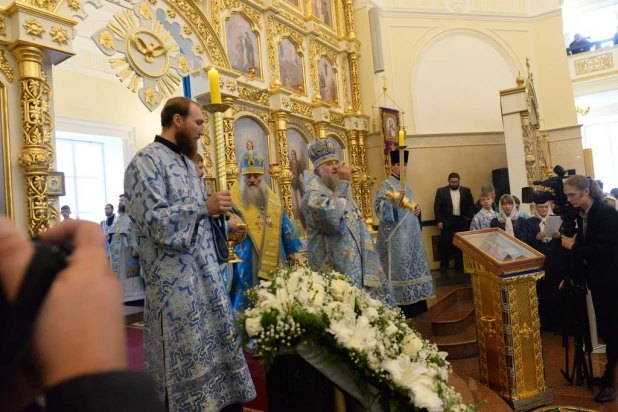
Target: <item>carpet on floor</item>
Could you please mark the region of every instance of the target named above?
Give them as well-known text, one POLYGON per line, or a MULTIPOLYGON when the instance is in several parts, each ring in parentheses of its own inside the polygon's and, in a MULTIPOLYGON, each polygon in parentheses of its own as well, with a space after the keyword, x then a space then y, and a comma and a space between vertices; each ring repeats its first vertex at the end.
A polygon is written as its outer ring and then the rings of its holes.
MULTIPOLYGON (((268 412, 266 389, 266 381, 265 376, 259 363, 250 353, 244 353, 257 393, 257 397, 252 401, 243 405, 245 412, 268 412)), ((138 323, 127 326, 126 331, 128 348, 129 364, 129 369, 137 371, 143 370, 143 322, 138 323)))

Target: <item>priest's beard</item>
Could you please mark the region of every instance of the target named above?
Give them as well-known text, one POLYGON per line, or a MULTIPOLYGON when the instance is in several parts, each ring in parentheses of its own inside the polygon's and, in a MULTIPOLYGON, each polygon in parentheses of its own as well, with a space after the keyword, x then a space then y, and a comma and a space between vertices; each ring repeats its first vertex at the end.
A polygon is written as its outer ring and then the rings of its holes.
POLYGON ((183 131, 180 131, 175 134, 176 142, 180 149, 183 154, 192 159, 194 158, 197 152, 197 141, 188 134, 183 131))
POLYGON ((118 212, 122 214, 123 212, 124 214, 126 210, 126 206, 122 204, 119 204, 118 207, 118 212))
POLYGON ((338 174, 328 174, 324 173, 326 174, 320 175, 322 181, 331 191, 335 191, 337 187, 339 182, 339 178, 338 174))
POLYGON ((249 186, 243 178, 240 182, 241 188, 242 197, 243 205, 246 207, 255 206, 258 208, 266 208, 267 204, 268 196, 268 191, 264 180, 260 181, 257 186, 249 186))

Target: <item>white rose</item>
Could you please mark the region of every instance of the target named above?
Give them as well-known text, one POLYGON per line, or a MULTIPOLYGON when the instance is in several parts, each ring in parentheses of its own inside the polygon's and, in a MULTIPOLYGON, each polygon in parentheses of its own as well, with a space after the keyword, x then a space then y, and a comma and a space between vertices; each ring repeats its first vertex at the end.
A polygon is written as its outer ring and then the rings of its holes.
POLYGON ((402 352, 412 358, 414 358, 417 354, 422 348, 422 341, 416 336, 412 334, 408 334, 404 339, 402 343, 403 347, 402 352))
POLYGON ((397 332, 398 330, 394 323, 391 321, 389 321, 388 325, 385 330, 385 333, 389 335, 391 335, 397 332))
POLYGON ((364 312, 368 319, 372 321, 378 318, 379 316, 377 309, 373 307, 368 307, 364 312))
POLYGON ((331 289, 333 297, 339 301, 343 301, 345 296, 351 292, 351 286, 345 281, 340 279, 336 279, 331 282, 331 289))
POLYGON ((245 327, 248 334, 251 337, 255 336, 260 333, 263 329, 262 325, 261 324, 261 318, 247 318, 245 322, 245 327))

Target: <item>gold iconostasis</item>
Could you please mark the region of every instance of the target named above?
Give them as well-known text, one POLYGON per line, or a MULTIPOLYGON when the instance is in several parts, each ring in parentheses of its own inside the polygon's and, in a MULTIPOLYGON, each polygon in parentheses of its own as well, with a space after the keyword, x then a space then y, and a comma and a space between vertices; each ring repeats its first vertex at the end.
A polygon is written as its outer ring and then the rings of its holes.
POLYGON ((203 1, 183 0, 103 1, 87 2, 97 8, 104 6, 114 11, 106 22, 93 19, 91 23, 83 0, 29 0, 22 2, 0 0, 0 128, 3 144, 0 183, 4 186, 0 212, 13 216, 15 208, 25 209, 28 230, 33 236, 58 223, 57 193, 51 186, 57 187, 60 174, 55 168, 53 67, 74 55, 73 42, 77 30, 87 28, 92 42, 108 61, 108 70, 127 88, 119 99, 138 99, 150 112, 160 107, 168 97, 178 94, 184 80, 194 99, 204 107, 208 131, 200 143, 204 154, 207 185, 212 190, 217 175, 215 117, 205 109, 209 101, 208 70, 217 69, 223 102, 230 107, 223 114, 223 133, 227 182, 232 182, 239 176, 238 157, 250 147, 265 154, 268 167, 266 181, 281 197, 282 203, 290 216, 298 220, 301 198, 304 191, 302 172, 312 167, 306 149, 317 138, 329 138, 339 150, 342 158, 354 166, 353 191, 367 221, 371 222, 371 208, 364 140, 368 132, 368 116, 362 113, 358 62, 360 42, 356 39, 352 0, 312 0, 308 1, 270 0, 219 0, 203 1), (17 186, 16 174, 23 173, 23 189, 17 186))

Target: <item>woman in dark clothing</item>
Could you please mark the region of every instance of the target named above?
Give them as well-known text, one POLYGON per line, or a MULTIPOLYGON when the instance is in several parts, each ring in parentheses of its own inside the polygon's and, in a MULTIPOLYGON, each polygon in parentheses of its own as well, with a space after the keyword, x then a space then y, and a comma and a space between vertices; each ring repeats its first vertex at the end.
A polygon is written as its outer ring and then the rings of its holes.
POLYGON ((603 388, 594 400, 598 402, 612 402, 616 397, 615 373, 618 356, 618 278, 616 273, 618 266, 618 211, 613 207, 603 202, 603 194, 597 183, 593 179, 575 174, 564 182, 564 192, 572 206, 581 209, 577 221, 578 225, 577 234, 572 238, 562 236, 562 246, 572 251, 573 258, 581 267, 591 294, 595 312, 598 333, 606 344, 607 361, 604 374, 598 383, 603 388))
POLYGON ((559 285, 562 279, 559 266, 560 258, 562 252, 561 248, 560 233, 545 233, 546 219, 551 214, 550 203, 546 202, 547 203, 535 204, 535 215, 527 220, 529 232, 528 244, 546 257, 543 268, 545 272, 545 277, 537 282, 537 289, 539 304, 539 311, 541 322, 541 330, 553 331, 557 325, 559 314, 558 306, 559 298, 559 285))
POLYGON ((505 231, 511 235, 524 242, 528 241, 529 231, 526 219, 520 219, 515 204, 513 197, 509 194, 505 194, 500 198, 499 205, 499 212, 500 216, 491 220, 490 227, 497 227, 505 231))

